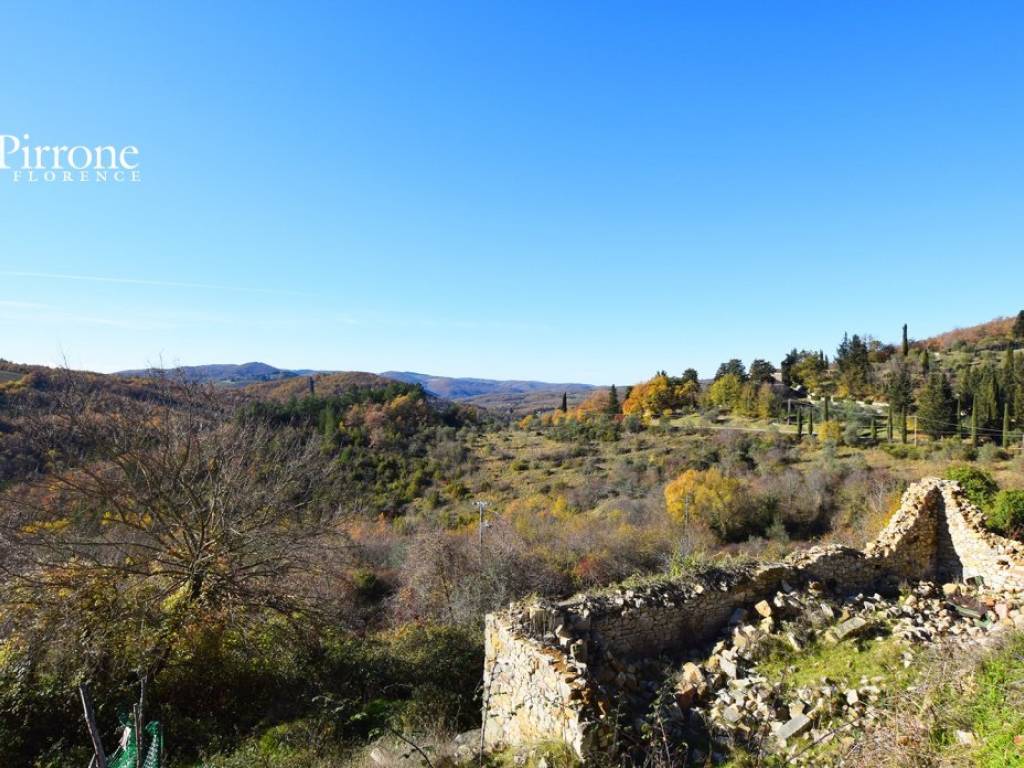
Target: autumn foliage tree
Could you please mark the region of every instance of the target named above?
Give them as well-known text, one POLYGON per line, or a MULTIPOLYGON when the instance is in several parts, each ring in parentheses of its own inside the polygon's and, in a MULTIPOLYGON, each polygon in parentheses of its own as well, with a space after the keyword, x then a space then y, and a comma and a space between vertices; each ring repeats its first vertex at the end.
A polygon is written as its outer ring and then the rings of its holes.
POLYGON ((633 386, 629 391, 629 395, 622 406, 623 413, 627 415, 633 414, 647 418, 660 416, 667 412, 682 410, 691 410, 696 407, 700 391, 699 383, 690 378, 673 378, 664 373, 659 373, 650 380, 633 386))
POLYGON ((733 540, 747 534, 749 521, 743 514, 744 501, 743 486, 740 480, 724 474, 716 466, 705 470, 687 469, 665 486, 664 495, 668 514, 674 519, 685 524, 697 520, 704 521, 722 540, 733 540))

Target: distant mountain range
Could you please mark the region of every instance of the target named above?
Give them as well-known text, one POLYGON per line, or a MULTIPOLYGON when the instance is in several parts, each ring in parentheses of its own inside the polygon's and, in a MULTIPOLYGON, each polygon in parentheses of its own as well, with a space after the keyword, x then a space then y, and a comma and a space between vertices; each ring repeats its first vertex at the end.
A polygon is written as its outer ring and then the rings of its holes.
POLYGON ((303 369, 295 370, 282 369, 260 362, 251 362, 242 364, 216 364, 178 367, 171 369, 160 369, 156 368, 119 371, 116 375, 128 377, 147 377, 159 375, 168 375, 174 377, 179 377, 192 382, 211 383, 222 386, 243 386, 260 382, 274 381, 319 373, 316 371, 303 369))
POLYGON ((422 385, 425 390, 440 397, 453 400, 464 400, 482 395, 503 394, 526 394, 551 391, 574 393, 588 392, 595 388, 591 385, 576 383, 555 383, 521 380, 501 380, 447 377, 411 372, 388 371, 379 374, 386 378, 422 385))
MULTIPOLYGON (((554 407, 564 391, 574 403, 596 388, 591 385, 576 383, 554 383, 525 380, 501 380, 449 377, 411 372, 388 371, 379 375, 385 378, 421 385, 427 392, 445 399, 472 402, 483 407, 495 407, 505 410, 528 410, 554 407)), ((117 375, 127 377, 147 377, 157 375, 170 375, 194 382, 208 383, 228 387, 240 387, 263 382, 272 382, 314 375, 336 373, 309 369, 281 369, 259 361, 240 364, 219 364, 179 367, 167 370, 155 369, 143 369, 120 371, 117 375)))

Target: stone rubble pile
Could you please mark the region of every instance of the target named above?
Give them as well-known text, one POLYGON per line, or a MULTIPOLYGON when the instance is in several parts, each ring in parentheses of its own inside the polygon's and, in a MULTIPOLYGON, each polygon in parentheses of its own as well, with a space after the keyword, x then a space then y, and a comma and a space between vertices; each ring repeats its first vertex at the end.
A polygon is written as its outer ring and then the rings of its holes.
MULTIPOLYGON (((813 583, 801 593, 786 586, 769 600, 758 602, 751 611, 736 610, 723 637, 703 662, 689 661, 675 674, 672 701, 658 710, 661 716, 693 727, 701 723, 716 741, 727 745, 745 744, 797 756, 806 745, 838 738, 852 742, 851 728, 835 729, 848 723, 862 729, 878 718, 877 704, 885 697, 884 678, 861 678, 858 683, 845 685, 823 677, 818 685, 792 689, 782 680, 770 680, 758 671, 758 662, 779 648, 798 653, 813 643, 834 644, 890 635, 908 645, 901 658, 905 667, 911 665, 916 647, 948 642, 960 644, 986 642, 989 633, 1009 628, 1024 628, 1024 596, 1020 593, 992 593, 977 585, 920 583, 897 599, 859 594, 843 599, 829 598, 820 584, 813 583)), ((643 686, 639 668, 626 675, 624 683, 643 686)))

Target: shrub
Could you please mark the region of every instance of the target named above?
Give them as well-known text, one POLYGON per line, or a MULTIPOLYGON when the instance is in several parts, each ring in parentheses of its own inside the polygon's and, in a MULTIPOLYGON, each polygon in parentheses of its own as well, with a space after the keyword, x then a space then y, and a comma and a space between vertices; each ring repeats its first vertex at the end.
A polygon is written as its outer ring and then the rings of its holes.
POLYGON ((1006 453, 1000 447, 993 443, 987 443, 978 448, 978 460, 984 463, 989 464, 1002 460, 1006 458, 1006 453))
POLYGON ((834 420, 830 420, 816 427, 818 439, 823 442, 831 442, 837 445, 841 444, 843 437, 843 429, 840 423, 834 420))
POLYGON ((622 421, 622 426, 628 433, 635 434, 640 432, 644 429, 644 424, 641 417, 634 413, 625 416, 622 421))
POLYGON ((990 509, 986 512, 986 521, 989 528, 994 531, 1003 535, 1013 535, 1024 529, 1024 490, 1003 490, 996 495, 990 509))
POLYGON ((955 481, 959 484, 969 500, 978 507, 983 509, 988 507, 998 491, 998 486, 992 476, 987 472, 979 468, 965 465, 950 467, 944 475, 945 479, 955 481))
POLYGON ((917 460, 922 458, 922 449, 913 445, 897 443, 891 444, 884 444, 880 447, 887 453, 897 459, 917 460))
POLYGON ((931 459, 954 461, 974 461, 977 457, 977 449, 955 437, 945 437, 933 444, 931 459))

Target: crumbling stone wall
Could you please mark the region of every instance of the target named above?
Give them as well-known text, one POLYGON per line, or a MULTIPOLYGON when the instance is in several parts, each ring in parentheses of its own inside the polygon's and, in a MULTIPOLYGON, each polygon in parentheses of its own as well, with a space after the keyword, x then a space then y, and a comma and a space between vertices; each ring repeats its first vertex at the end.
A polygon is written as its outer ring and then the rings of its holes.
POLYGON ((613 738, 615 700, 607 691, 639 685, 616 659, 651 657, 696 647, 719 632, 737 609, 750 606, 785 587, 801 588, 814 581, 840 595, 870 590, 893 591, 901 583, 929 579, 980 576, 993 587, 1024 586, 1024 546, 983 531, 981 512, 968 503, 955 483, 930 478, 911 485, 884 531, 862 551, 842 546, 815 547, 795 553, 781 563, 751 564, 725 569, 711 567, 677 580, 666 580, 578 595, 560 603, 541 601, 512 605, 508 610, 487 616, 486 635, 484 738, 489 747, 558 739, 571 745, 581 756, 608 748, 613 738))
POLYGON ((486 617, 485 632, 486 660, 484 672, 484 723, 486 743, 490 745, 528 743, 541 740, 559 740, 571 745, 581 756, 588 751, 586 720, 587 688, 586 667, 559 647, 532 636, 533 629, 525 625, 530 613, 512 609, 501 614, 491 614, 486 617))
POLYGON ((1024 589, 1024 544, 996 535, 984 529, 984 514, 975 506, 969 502, 957 484, 949 481, 940 484, 944 502, 946 533, 947 537, 940 549, 940 570, 949 577, 967 579, 980 576, 986 585, 1001 590, 1013 589, 1018 590, 1024 589))

